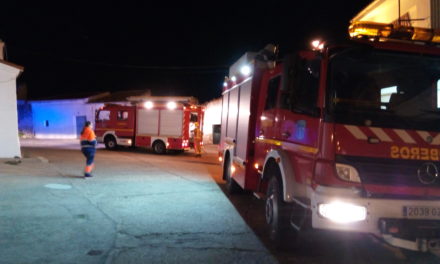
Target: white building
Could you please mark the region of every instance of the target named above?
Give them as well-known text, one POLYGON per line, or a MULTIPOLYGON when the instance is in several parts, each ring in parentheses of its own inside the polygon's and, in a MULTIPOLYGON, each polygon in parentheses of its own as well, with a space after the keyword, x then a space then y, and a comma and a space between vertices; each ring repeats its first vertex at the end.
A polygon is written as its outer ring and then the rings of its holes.
POLYGON ((16 80, 19 74, 23 71, 23 67, 18 66, 5 61, 3 55, 3 47, 4 43, 0 41, 0 123, 1 121, 0 130, 0 158, 11 158, 16 156, 21 157, 18 129, 17 103, 16 86, 16 80))
POLYGON ((77 138, 80 134, 85 122, 90 121, 94 122, 96 110, 104 104, 100 103, 87 104, 87 98, 83 99, 50 100, 38 101, 34 101, 30 102, 32 111, 32 125, 35 138, 57 138, 72 139, 77 138))
POLYGON ((220 139, 221 114, 222 106, 222 98, 218 98, 209 102, 205 104, 205 109, 203 127, 203 141, 208 144, 218 144, 220 139))
POLYGON ((90 121, 94 124, 96 111, 106 103, 131 104, 127 101, 127 97, 132 96, 150 95, 150 90, 136 90, 134 91, 125 91, 110 93, 107 92, 93 95, 94 96, 72 96, 74 98, 66 99, 35 100, 24 102, 19 102, 19 125, 20 131, 24 132, 36 138, 57 139, 73 139, 78 138, 85 122, 90 121))

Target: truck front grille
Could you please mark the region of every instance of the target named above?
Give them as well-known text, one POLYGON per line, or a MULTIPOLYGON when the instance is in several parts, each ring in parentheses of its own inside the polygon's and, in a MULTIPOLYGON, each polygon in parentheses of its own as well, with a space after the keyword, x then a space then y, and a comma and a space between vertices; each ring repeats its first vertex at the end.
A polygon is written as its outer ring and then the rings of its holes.
MULTIPOLYGON (((350 156, 342 156, 340 155, 336 157, 336 162, 348 164, 355 167, 358 171, 363 184, 391 185, 394 186, 423 187, 428 187, 427 185, 422 183, 419 179, 418 174, 418 170, 428 161, 410 160, 398 160, 375 158, 358 157, 350 156)), ((440 187, 440 178, 428 186, 430 187, 440 187)), ((440 173, 440 163, 436 162, 435 164, 438 168, 440 173)))

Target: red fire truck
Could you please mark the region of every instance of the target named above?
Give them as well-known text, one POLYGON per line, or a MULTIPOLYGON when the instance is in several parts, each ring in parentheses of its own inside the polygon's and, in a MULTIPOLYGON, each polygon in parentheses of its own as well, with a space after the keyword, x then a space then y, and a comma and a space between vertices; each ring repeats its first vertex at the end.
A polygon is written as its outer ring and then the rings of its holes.
POLYGON ((201 127, 203 127, 203 111, 202 107, 197 105, 195 98, 191 97, 131 97, 127 99, 135 104, 128 106, 124 105, 112 104, 106 105, 97 111, 95 121, 97 141, 105 144, 106 149, 114 149, 120 146, 132 146, 150 148, 157 154, 164 154, 168 150, 184 151, 190 148, 192 137, 191 137, 195 122, 199 122, 201 127))
POLYGON ((276 48, 270 46, 258 53, 247 53, 230 68, 229 75, 224 84, 222 107, 222 127, 219 154, 227 189, 232 193, 243 189, 252 191, 259 197, 265 198, 265 214, 271 238, 279 245, 286 242, 286 236, 312 229, 320 229, 370 233, 397 247, 424 252, 440 248, 440 32, 435 30, 375 23, 359 22, 350 26, 350 41, 339 44, 314 41, 311 50, 301 50, 280 60, 276 60, 276 48))

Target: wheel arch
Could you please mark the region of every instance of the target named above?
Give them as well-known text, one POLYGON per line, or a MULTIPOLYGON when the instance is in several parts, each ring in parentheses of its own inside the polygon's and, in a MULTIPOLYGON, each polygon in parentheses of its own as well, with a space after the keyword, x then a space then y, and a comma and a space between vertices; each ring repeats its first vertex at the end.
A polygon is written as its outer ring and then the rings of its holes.
POLYGON ((103 134, 102 139, 102 141, 105 142, 105 139, 109 136, 113 136, 115 139, 116 141, 118 137, 117 136, 115 132, 116 131, 107 131, 103 134))
POLYGON ((281 179, 280 179, 282 187, 283 197, 284 202, 290 202, 294 201, 294 197, 299 194, 300 191, 296 182, 295 177, 295 173, 294 168, 287 153, 281 150, 271 150, 266 156, 263 169, 262 180, 264 181, 268 181, 266 170, 270 168, 270 166, 277 166, 279 170, 281 179))

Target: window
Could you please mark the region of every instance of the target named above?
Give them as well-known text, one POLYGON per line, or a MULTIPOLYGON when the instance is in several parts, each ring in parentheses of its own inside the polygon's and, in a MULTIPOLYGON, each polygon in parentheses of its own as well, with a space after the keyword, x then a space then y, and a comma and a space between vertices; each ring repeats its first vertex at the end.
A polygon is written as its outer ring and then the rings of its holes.
POLYGON ((128 120, 128 111, 118 111, 117 114, 117 120, 128 120))
POLYGON ((283 91, 281 95, 281 108, 291 110, 291 111, 304 114, 315 115, 316 111, 320 73, 320 65, 321 61, 317 59, 313 60, 300 59, 293 64, 286 81, 288 84, 283 91))
POLYGON ((98 114, 98 119, 99 121, 103 121, 110 120, 110 111, 106 110, 101 110, 103 111, 99 111, 98 114))
MULTIPOLYGON (((390 102, 392 94, 397 94, 397 86, 390 86, 392 87, 387 87, 383 88, 380 90, 381 96, 381 104, 387 104, 390 102)), ((387 109, 385 105, 381 105, 381 109, 387 109)))
POLYGON ((265 106, 265 110, 269 110, 275 108, 276 106, 277 100, 277 96, 280 84, 281 78, 281 76, 277 76, 269 81, 268 86, 266 102, 265 106))

